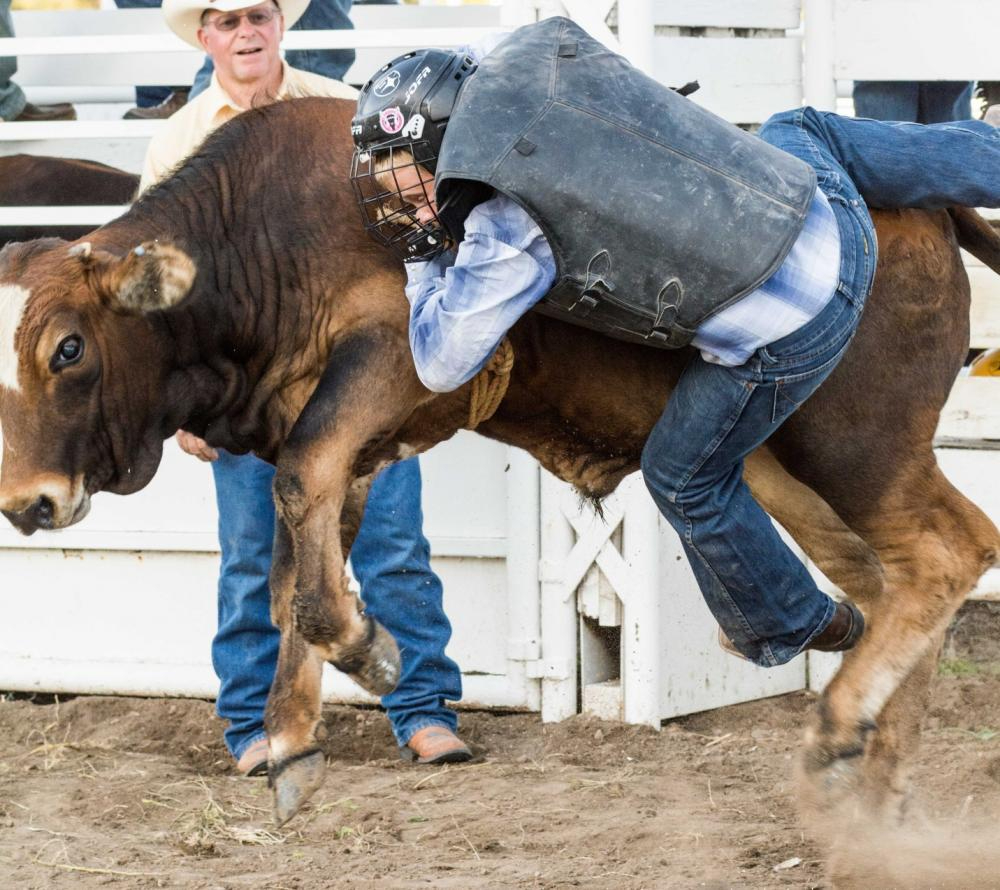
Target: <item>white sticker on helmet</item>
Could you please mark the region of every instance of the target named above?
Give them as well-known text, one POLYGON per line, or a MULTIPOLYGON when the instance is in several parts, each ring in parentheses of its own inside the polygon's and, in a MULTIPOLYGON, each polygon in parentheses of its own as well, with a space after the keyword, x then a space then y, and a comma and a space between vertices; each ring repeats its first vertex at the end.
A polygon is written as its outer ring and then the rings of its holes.
POLYGON ((404 103, 408 103, 411 99, 413 95, 425 78, 431 73, 431 69, 429 66, 425 66, 407 88, 404 97, 404 103))
POLYGON ((400 73, 394 69, 385 74, 374 86, 373 91, 376 97, 383 98, 388 97, 398 89, 400 82, 400 73))
POLYGON ((399 133, 403 128, 405 124, 405 119, 403 114, 399 107, 394 106, 381 111, 379 117, 380 128, 386 133, 392 135, 399 133))
POLYGON ((425 119, 421 114, 414 114, 407 123, 403 131, 403 135, 416 140, 421 138, 424 129, 425 119))

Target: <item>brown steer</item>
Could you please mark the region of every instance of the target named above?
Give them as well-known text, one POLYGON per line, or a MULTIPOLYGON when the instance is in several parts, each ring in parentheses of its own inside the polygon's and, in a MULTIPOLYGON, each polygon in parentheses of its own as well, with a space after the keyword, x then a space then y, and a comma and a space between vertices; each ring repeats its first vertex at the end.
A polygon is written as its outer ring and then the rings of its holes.
MULTIPOLYGON (((0 157, 0 207, 39 206, 121 205, 131 202, 138 186, 139 176, 93 161, 22 154, 0 157)), ((43 229, 30 225, 0 226, 0 247, 10 242, 51 235, 56 237, 74 239, 86 234, 94 226, 47 226, 43 229)))
MULTIPOLYGON (((284 823, 323 780, 323 759, 318 747, 321 663, 330 660, 376 694, 393 688, 399 660, 391 639, 363 610, 345 581, 344 564, 373 474, 383 465, 446 440, 466 423, 471 387, 436 396, 420 386, 410 360, 402 269, 363 234, 348 181, 352 103, 305 98, 243 115, 218 131, 175 175, 142 198, 126 215, 73 246, 55 239, 9 246, 0 255, 0 420, 3 436, 0 509, 23 532, 67 526, 83 517, 93 492, 134 492, 152 479, 164 439, 182 427, 234 452, 252 450, 277 464, 275 495, 279 516, 272 575, 273 617, 282 634, 278 670, 266 713, 277 818, 284 823)), ((881 258, 876 286, 855 341, 841 365, 815 396, 746 465, 754 492, 827 574, 865 608, 870 628, 825 693, 803 759, 818 788, 836 789, 861 776, 879 804, 893 804, 903 789, 903 759, 917 741, 920 707, 942 632, 965 595, 997 557, 1000 536, 992 523, 942 477, 931 448, 938 415, 966 353, 970 292, 958 251, 960 242, 1000 272, 1000 243, 974 213, 877 213, 881 258)), ((639 465, 641 448, 689 354, 628 345, 531 313, 509 333, 516 357, 507 397, 479 432, 530 451, 549 469, 593 498, 604 496, 639 465)))

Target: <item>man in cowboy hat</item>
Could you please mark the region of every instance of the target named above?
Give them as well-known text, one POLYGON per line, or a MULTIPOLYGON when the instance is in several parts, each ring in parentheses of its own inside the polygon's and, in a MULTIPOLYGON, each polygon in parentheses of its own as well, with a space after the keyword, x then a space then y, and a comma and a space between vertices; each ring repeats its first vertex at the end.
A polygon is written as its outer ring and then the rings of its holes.
MULTIPOLYGON (((373 483, 361 528, 351 552, 353 570, 360 582, 366 607, 396 638, 402 654, 402 676, 395 691, 382 699, 404 758, 425 763, 459 762, 472 755, 455 733, 457 716, 444 702, 461 699, 461 676, 457 665, 443 653, 452 631, 442 606, 442 585, 429 566, 429 548, 422 531, 420 470, 416 458, 388 468, 373 483)), ((200 438, 182 431, 177 436, 183 450, 212 463, 219 510, 219 532, 222 560, 219 587, 219 627, 213 643, 213 663, 220 680, 217 713, 229 722, 225 739, 241 773, 258 775, 267 770, 267 744, 262 715, 276 665, 279 635, 271 623, 268 580, 274 524, 271 484, 274 469, 252 455, 236 456, 212 449, 200 438)), ((356 98, 356 91, 341 82, 296 69, 283 62, 278 51, 284 31, 304 13, 309 0, 281 0, 281 7, 271 0, 248 6, 245 0, 164 0, 163 9, 168 26, 185 41, 208 54, 215 66, 210 86, 171 117, 149 145, 140 187, 144 191, 166 176, 199 146, 209 133, 243 111, 288 97, 305 96, 356 98)))
POLYGON ((303 15, 310 0, 282 0, 281 7, 270 1, 248 6, 245 0, 165 0, 163 10, 168 26, 188 44, 206 53, 213 61, 215 72, 207 89, 170 118, 170 123, 152 139, 148 150, 142 178, 141 191, 162 178, 201 143, 210 132, 244 110, 291 96, 321 96, 356 98, 356 92, 345 83, 296 69, 282 62, 279 49, 284 32, 303 15))

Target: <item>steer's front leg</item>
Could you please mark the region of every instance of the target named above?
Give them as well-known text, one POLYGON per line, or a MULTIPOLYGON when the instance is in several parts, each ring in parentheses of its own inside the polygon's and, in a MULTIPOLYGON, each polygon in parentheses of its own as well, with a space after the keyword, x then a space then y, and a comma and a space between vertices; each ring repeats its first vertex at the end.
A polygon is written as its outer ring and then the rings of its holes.
POLYGON ((367 487, 362 480, 377 466, 397 456, 389 443, 395 430, 429 394, 417 382, 404 334, 380 327, 351 333, 335 346, 324 374, 284 444, 277 465, 274 492, 278 515, 287 539, 282 557, 288 578, 281 577, 277 553, 272 588, 274 618, 282 634, 279 664, 267 709, 276 818, 283 823, 301 807, 322 780, 322 758, 315 739, 320 713, 321 661, 328 660, 376 696, 392 691, 399 677, 399 654, 392 636, 364 611, 347 581, 343 544, 353 539, 367 487))

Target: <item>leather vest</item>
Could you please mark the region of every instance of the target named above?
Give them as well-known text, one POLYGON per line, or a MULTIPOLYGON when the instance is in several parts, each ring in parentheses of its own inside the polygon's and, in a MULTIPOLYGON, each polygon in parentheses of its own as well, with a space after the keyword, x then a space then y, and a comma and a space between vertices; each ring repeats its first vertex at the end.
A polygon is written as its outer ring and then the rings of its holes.
MULTIPOLYGON (((812 167, 728 123, 640 72, 566 18, 552 17, 516 30, 487 56, 462 88, 446 130, 436 170, 437 204, 462 207, 461 190, 489 186, 516 200, 540 226, 554 253, 559 277, 536 310, 625 339, 670 348, 686 346, 703 320, 755 289, 781 265, 803 225, 817 181, 812 167)), ((461 231, 461 220, 441 213, 452 234, 461 231)))

